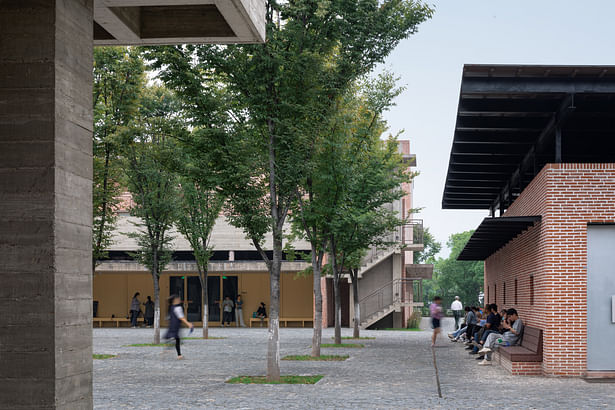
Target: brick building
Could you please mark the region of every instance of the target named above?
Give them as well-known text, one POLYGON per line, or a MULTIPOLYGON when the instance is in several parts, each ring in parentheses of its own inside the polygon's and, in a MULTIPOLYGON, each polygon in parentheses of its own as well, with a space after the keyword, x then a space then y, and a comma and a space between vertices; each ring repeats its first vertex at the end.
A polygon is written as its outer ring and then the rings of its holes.
POLYGON ((468 65, 464 67, 457 121, 444 193, 443 209, 487 209, 491 215, 482 222, 460 255, 459 260, 485 260, 484 302, 516 308, 525 324, 543 330, 543 347, 542 362, 502 362, 507 369, 516 374, 541 374, 550 376, 615 377, 615 361, 612 344, 615 339, 615 178, 615 103, 615 67, 509 66, 484 66, 468 65))

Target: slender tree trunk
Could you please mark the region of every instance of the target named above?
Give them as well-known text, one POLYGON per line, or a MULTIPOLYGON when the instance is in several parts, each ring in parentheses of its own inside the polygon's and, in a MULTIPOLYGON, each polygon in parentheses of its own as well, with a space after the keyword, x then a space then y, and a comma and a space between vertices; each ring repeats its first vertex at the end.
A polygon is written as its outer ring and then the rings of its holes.
POLYGON ((94 255, 92 262, 92 271, 94 275, 97 263, 97 256, 99 256, 102 250, 102 239, 104 232, 107 217, 108 197, 108 190, 109 168, 110 157, 111 151, 108 143, 105 143, 105 161, 103 177, 103 200, 101 214, 101 219, 100 226, 98 230, 97 235, 94 255))
POLYGON ((356 270, 352 273, 351 273, 353 293, 354 309, 354 321, 353 338, 358 339, 360 336, 360 317, 361 319, 360 312, 359 296, 358 287, 358 273, 356 270))
POLYGON ((322 253, 317 254, 316 247, 312 244, 312 257, 313 279, 314 309, 314 325, 312 343, 312 348, 311 357, 319 357, 321 353, 320 352, 322 336, 322 301, 321 278, 321 273, 322 253))
POLYGON ((152 273, 154 285, 154 301, 155 305, 154 310, 154 344, 160 344, 160 298, 159 293, 160 295, 159 276, 156 268, 154 273, 153 271, 152 273))
POLYGON ((208 269, 206 265, 201 269, 199 266, 199 275, 201 282, 202 293, 203 309, 203 316, 202 318, 203 322, 203 327, 202 336, 204 339, 208 339, 208 292, 207 283, 208 269))
POLYGON ((280 285, 280 276, 282 256, 282 232, 274 232, 273 260, 271 264, 270 273, 270 306, 268 336, 267 369, 267 381, 280 381, 280 355, 279 332, 280 285))
POLYGON ((340 275, 338 271, 336 249, 334 239, 331 242, 331 264, 333 273, 334 295, 334 311, 335 319, 334 344, 341 344, 341 297, 339 285, 340 275))

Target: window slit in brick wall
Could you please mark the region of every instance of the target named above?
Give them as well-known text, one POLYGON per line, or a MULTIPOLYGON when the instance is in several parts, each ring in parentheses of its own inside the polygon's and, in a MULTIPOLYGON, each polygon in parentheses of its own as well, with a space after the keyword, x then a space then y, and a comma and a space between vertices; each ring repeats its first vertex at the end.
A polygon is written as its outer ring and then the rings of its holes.
POLYGON ((530 281, 530 305, 533 305, 534 303, 534 277, 533 275, 529 277, 530 281))
POLYGON ((506 282, 503 282, 503 305, 506 305, 506 282))
POLYGON ((518 303, 518 282, 516 278, 514 281, 514 304, 517 305, 518 303))
POLYGON ((490 303, 489 287, 490 286, 487 286, 486 293, 486 300, 485 298, 486 303, 490 303))
POLYGON ((493 303, 497 304, 497 284, 494 284, 493 298, 493 300, 494 298, 493 303))

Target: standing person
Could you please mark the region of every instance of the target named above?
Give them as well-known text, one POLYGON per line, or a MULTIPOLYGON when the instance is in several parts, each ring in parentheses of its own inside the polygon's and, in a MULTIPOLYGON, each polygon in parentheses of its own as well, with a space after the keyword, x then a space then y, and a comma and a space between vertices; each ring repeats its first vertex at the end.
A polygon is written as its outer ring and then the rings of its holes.
POLYGON ((223 302, 223 321, 222 323, 224 327, 227 322, 229 327, 231 324, 232 319, 233 321, 232 315, 234 304, 232 300, 231 300, 229 296, 226 296, 223 302))
POLYGON ((145 308, 144 316, 147 326, 147 327, 151 327, 153 325, 154 317, 154 302, 152 301, 150 296, 147 296, 147 300, 144 304, 145 308))
POLYGON ((140 294, 139 292, 136 292, 133 297, 131 302, 130 311, 131 328, 135 328, 137 327, 137 323, 138 317, 141 311, 140 310, 140 306, 141 304, 138 298, 140 294))
POLYGON ((238 295, 235 302, 235 307, 236 323, 237 327, 241 326, 242 327, 246 327, 244 323, 242 310, 243 302, 241 295, 238 295))
POLYGON ((435 296, 432 303, 430 306, 430 314, 432 321, 433 333, 432 338, 432 342, 431 346, 434 347, 436 342, 437 336, 440 332, 441 325, 442 311, 442 300, 439 296, 435 296))
POLYGON ((455 296, 455 300, 453 301, 451 305, 451 309, 453 313, 455 321, 455 330, 458 330, 459 326, 459 321, 462 316, 463 312, 463 306, 460 300, 460 296, 455 296))
POLYGON ((188 327, 192 329, 194 325, 185 319, 180 297, 176 295, 172 295, 169 299, 169 327, 165 336, 165 339, 175 339, 175 346, 178 359, 183 359, 180 347, 181 342, 180 337, 179 330, 182 322, 188 327))

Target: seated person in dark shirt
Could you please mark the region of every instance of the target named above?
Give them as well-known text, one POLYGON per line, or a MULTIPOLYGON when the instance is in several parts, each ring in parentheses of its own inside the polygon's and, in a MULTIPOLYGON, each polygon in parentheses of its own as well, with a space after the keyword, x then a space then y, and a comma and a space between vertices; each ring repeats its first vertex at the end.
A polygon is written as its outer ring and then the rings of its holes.
POLYGON ((487 308, 489 313, 483 331, 481 335, 476 334, 475 338, 473 343, 474 347, 472 354, 476 354, 482 348, 485 341, 490 333, 498 332, 500 329, 501 317, 497 310, 497 304, 494 303, 486 306, 486 310, 487 308))

